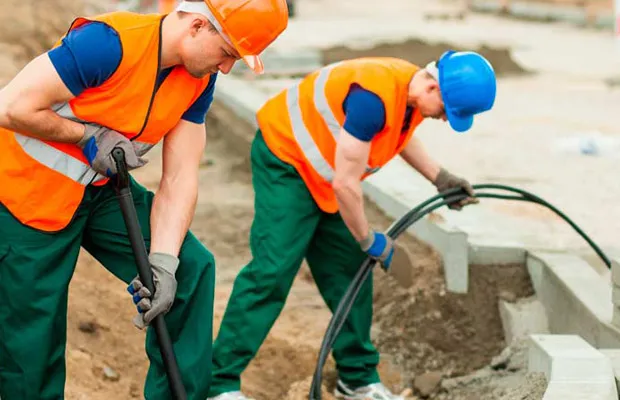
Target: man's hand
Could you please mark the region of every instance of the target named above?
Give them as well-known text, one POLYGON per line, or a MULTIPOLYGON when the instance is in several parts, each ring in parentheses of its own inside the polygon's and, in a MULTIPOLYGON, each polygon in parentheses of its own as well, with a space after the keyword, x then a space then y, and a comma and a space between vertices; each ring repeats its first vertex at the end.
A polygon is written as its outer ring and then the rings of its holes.
POLYGON ((392 239, 384 233, 375 231, 371 229, 368 234, 368 236, 359 242, 362 250, 380 262, 383 269, 388 271, 392 260, 394 252, 394 248, 392 239))
POLYGON ((438 192, 443 192, 450 189, 457 188, 461 188, 464 192, 470 196, 458 202, 453 203, 447 206, 451 209, 460 210, 466 205, 479 203, 479 199, 476 198, 472 187, 468 181, 452 174, 443 168, 441 168, 433 184, 437 187, 438 192))
POLYGON ((115 147, 119 147, 124 150, 128 171, 142 166, 146 164, 147 160, 138 156, 132 143, 127 137, 113 130, 97 125, 89 124, 85 124, 85 132, 83 138, 76 144, 81 148, 89 163, 96 171, 103 175, 110 177, 117 173, 115 161, 112 155, 112 151, 115 147))
POLYGON ((170 310, 175 298, 177 286, 175 275, 179 263, 179 259, 173 255, 162 253, 153 253, 149 255, 149 261, 151 265, 155 287, 155 294, 152 300, 150 299, 151 293, 142 283, 137 276, 131 283, 126 290, 133 296, 133 300, 137 307, 139 314, 134 317, 133 321, 134 325, 140 329, 146 328, 157 315, 166 313, 170 310))

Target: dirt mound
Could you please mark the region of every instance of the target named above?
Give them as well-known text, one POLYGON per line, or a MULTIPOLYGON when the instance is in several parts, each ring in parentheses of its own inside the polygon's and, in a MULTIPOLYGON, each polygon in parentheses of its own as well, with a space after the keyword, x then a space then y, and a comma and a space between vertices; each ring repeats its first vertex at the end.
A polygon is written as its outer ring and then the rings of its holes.
POLYGON ((248 367, 242 376, 242 389, 260 399, 281 399, 288 397, 292 400, 304 399, 298 395, 302 392, 307 397, 309 390, 317 353, 316 348, 302 343, 291 343, 271 336, 263 344, 256 357, 248 367))
POLYGON ((384 352, 394 354, 394 361, 412 376, 429 371, 441 371, 443 376, 453 376, 466 374, 484 366, 505 347, 502 327, 497 305, 498 295, 501 290, 511 290, 518 298, 531 295, 532 291, 526 269, 521 265, 493 265, 471 266, 470 286, 468 294, 457 294, 446 292, 440 268, 420 270, 419 278, 427 287, 404 289, 390 278, 377 283, 375 296, 376 322, 379 333, 376 338, 377 345, 384 352))
POLYGON ((344 46, 337 46, 326 49, 322 51, 322 55, 323 63, 327 64, 348 59, 362 57, 396 57, 408 60, 410 62, 422 66, 429 62, 437 59, 445 50, 455 50, 459 51, 468 50, 476 51, 488 59, 493 66, 497 76, 521 75, 531 73, 516 62, 512 57, 509 49, 503 48, 491 48, 486 46, 482 46, 476 49, 464 48, 445 43, 430 43, 416 39, 410 39, 402 42, 382 43, 366 49, 354 49, 344 46))
POLYGON ((38 55, 48 50, 67 31, 74 17, 94 14, 104 9, 93 0, 48 0, 44 2, 32 0, 3 0, 0 16, 0 86, 7 83, 17 72, 24 65, 38 55))
MULTIPOLYGON (((470 265, 470 290, 465 294, 447 293, 440 256, 433 249, 408 235, 403 235, 396 240, 413 254, 413 285, 405 289, 392 277, 376 270, 374 278, 375 288, 374 342, 383 354, 389 357, 402 374, 405 386, 410 386, 415 377, 429 371, 440 372, 444 378, 465 375, 485 366, 506 347, 498 306, 499 295, 516 298, 532 296, 533 292, 529 275, 524 265, 470 265)), ((386 229, 388 219, 374 207, 370 207, 369 219, 374 226, 386 229)))

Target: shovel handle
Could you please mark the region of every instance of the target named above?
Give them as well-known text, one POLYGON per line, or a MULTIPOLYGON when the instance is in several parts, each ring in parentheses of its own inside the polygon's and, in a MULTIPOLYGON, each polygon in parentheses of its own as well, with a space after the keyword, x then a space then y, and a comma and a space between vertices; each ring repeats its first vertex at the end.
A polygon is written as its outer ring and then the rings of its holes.
MULTIPOLYGON (((144 240, 130 189, 129 174, 125 158, 125 154, 122 148, 117 147, 111 152, 117 168, 115 187, 119 204, 121 209, 136 263, 140 280, 154 296, 155 290, 152 272, 144 240)), ((172 395, 175 400, 187 400, 187 395, 182 380, 170 337, 162 314, 153 319, 152 324, 155 330, 161 354, 166 371, 172 395)))

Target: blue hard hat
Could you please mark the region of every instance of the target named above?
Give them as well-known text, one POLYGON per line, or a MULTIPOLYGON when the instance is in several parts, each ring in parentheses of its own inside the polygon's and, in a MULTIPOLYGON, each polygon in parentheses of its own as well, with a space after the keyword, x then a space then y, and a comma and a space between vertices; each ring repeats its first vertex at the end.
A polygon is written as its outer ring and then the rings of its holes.
POLYGON ((496 95, 496 77, 492 66, 485 58, 477 53, 469 51, 458 52, 452 51, 446 51, 436 63, 438 75, 438 80, 444 103, 447 119, 451 127, 458 132, 464 132, 470 129, 473 123, 474 115, 489 110, 493 107, 496 95))

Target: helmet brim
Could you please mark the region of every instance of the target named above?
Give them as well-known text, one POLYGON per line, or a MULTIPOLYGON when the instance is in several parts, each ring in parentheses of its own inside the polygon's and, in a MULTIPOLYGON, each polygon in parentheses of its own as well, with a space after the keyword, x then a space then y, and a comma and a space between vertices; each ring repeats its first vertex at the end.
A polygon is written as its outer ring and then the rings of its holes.
POLYGON ((259 56, 251 55, 247 55, 242 57, 243 60, 250 70, 251 70, 256 74, 263 74, 264 72, 264 65, 262 61, 259 56))
POLYGON ((462 133, 468 131, 472 127, 474 118, 473 115, 465 116, 460 116, 451 111, 449 108, 446 108, 446 116, 451 128, 457 132, 462 133))

